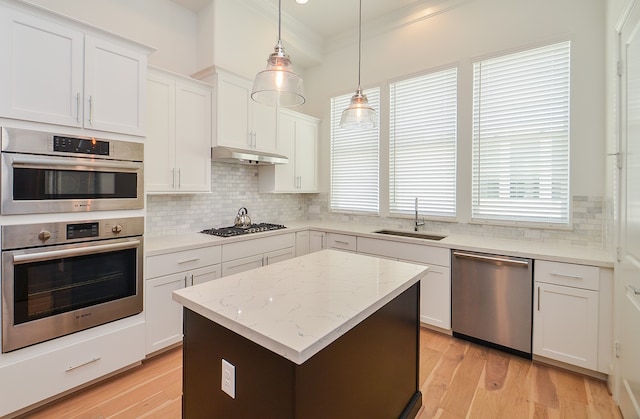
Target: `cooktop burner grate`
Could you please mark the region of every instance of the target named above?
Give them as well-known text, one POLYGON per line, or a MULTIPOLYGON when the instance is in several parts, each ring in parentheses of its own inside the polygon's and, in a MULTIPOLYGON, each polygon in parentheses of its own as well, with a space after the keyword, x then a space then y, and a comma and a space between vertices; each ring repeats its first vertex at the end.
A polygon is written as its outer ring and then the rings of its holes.
POLYGON ((253 233, 269 231, 287 228, 285 226, 280 224, 262 223, 258 223, 256 224, 251 224, 247 227, 244 228, 240 227, 232 227, 214 228, 202 230, 200 233, 202 233, 222 237, 229 237, 253 233))

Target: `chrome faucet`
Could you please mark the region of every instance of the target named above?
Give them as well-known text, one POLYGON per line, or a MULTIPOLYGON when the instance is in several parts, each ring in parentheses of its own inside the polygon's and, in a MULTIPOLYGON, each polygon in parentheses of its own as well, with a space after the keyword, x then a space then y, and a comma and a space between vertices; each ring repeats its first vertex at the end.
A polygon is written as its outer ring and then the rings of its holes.
POLYGON ((424 218, 423 219, 423 220, 419 222, 418 219, 418 197, 416 197, 415 200, 415 220, 414 231, 418 231, 418 227, 421 226, 425 225, 424 218))

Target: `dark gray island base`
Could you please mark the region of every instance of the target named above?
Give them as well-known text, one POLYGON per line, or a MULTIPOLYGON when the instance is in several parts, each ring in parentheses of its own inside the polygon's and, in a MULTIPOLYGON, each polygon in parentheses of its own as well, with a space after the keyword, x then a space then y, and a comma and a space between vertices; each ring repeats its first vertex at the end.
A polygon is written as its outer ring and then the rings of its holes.
POLYGON ((297 364, 188 309, 184 309, 183 372, 183 397, 182 412, 185 419, 208 418, 276 418, 281 419, 346 418, 414 418, 422 405, 422 397, 419 386, 419 282, 417 282, 322 350, 301 364, 297 364), (223 358, 235 366, 235 400, 221 390, 221 364, 223 358))

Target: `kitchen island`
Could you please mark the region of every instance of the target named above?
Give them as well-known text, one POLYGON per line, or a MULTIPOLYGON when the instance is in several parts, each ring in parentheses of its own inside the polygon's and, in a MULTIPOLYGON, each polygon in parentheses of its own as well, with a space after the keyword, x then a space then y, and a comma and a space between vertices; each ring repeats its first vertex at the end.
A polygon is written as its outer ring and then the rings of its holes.
POLYGON ((418 381, 419 343, 419 282, 428 272, 424 266, 331 250, 325 250, 173 292, 174 299, 184 306, 183 418, 239 418, 250 417, 273 418, 299 418, 356 417, 379 418, 414 417, 422 404, 418 381), (224 361, 228 365, 223 375, 224 361))

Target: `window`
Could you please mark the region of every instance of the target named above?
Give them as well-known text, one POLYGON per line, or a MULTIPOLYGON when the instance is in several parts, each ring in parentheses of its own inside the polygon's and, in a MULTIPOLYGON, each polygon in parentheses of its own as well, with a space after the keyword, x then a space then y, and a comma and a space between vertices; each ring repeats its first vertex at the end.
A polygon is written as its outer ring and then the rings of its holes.
MULTIPOLYGON (((352 94, 331 98, 331 185, 330 208, 334 211, 357 212, 379 214, 379 127, 367 130, 347 130, 340 128, 340 122, 342 111, 348 107, 352 94)), ((378 119, 380 110, 380 88, 374 88, 363 91, 368 98, 369 104, 378 111, 378 119)))
POLYGON ((557 44, 474 63, 473 123, 472 216, 473 220, 491 220, 546 223, 554 225, 569 225, 569 102, 570 42, 557 44))
POLYGON ((390 198, 390 212, 397 214, 413 214, 415 210, 415 199, 419 198, 419 213, 435 216, 456 217, 456 178, 457 70, 454 68, 390 84, 390 182, 389 186, 390 198))

